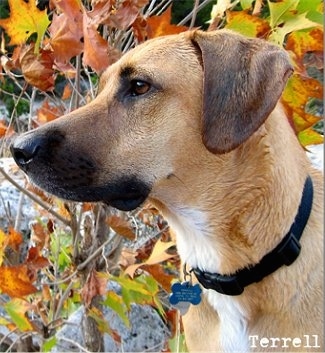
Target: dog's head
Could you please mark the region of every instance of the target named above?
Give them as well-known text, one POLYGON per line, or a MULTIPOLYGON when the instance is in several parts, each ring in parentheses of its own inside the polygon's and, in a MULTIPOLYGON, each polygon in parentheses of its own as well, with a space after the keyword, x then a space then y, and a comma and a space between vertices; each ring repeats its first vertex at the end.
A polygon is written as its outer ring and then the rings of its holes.
POLYGON ((178 35, 157 38, 140 45, 126 54, 116 63, 108 68, 101 78, 98 96, 89 104, 57 120, 17 138, 11 148, 16 162, 30 177, 32 181, 49 192, 66 199, 78 201, 103 201, 122 210, 131 210, 140 205, 160 185, 167 185, 169 181, 183 173, 182 168, 192 174, 191 165, 199 165, 203 155, 217 158, 241 145, 260 127, 276 105, 292 69, 286 53, 277 47, 259 39, 248 39, 228 31, 209 32, 193 31, 178 35))

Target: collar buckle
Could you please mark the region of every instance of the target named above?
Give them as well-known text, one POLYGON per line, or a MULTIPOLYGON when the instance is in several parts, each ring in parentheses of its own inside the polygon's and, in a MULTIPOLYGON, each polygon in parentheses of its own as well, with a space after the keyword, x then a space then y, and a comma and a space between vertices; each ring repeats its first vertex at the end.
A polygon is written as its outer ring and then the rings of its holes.
POLYGON ((299 242, 291 231, 290 234, 286 241, 279 249, 277 253, 278 256, 281 262, 287 266, 290 266, 296 259, 299 255, 301 250, 301 246, 299 242))
POLYGON ((222 294, 234 296, 235 295, 240 295, 244 291, 244 287, 240 283, 238 278, 236 274, 235 275, 227 276, 200 271, 199 269, 195 268, 193 271, 201 284, 204 288, 208 289, 212 289, 222 294))

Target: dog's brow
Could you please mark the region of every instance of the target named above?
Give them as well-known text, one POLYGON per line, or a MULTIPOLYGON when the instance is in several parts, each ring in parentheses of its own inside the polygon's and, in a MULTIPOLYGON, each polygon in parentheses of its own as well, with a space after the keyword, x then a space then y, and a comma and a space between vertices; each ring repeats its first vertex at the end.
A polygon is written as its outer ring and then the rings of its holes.
POLYGON ((135 70, 134 68, 130 66, 125 66, 127 67, 122 68, 120 74, 120 76, 124 78, 124 77, 128 78, 129 77, 133 74, 134 74, 135 70))

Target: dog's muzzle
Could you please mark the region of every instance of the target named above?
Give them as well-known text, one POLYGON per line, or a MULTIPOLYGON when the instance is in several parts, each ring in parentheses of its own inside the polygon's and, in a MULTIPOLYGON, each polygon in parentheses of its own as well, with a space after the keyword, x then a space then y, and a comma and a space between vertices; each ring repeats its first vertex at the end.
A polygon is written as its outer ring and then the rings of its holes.
POLYGON ((89 155, 86 150, 90 146, 85 146, 84 151, 78 146, 71 146, 66 143, 66 138, 64 134, 55 130, 44 130, 40 129, 23 134, 16 139, 11 146, 11 152, 18 166, 30 177, 31 181, 46 191, 61 198, 79 202, 103 202, 124 211, 129 211, 134 209, 141 205, 149 195, 151 189, 150 185, 131 173, 114 174, 114 165, 111 171, 104 171, 89 155))

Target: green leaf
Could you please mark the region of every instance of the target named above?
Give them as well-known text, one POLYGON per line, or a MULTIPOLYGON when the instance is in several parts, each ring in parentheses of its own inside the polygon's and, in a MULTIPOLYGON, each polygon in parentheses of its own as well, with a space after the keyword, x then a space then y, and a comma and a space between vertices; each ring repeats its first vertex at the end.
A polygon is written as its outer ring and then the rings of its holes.
POLYGON ((24 332, 33 330, 33 327, 31 323, 25 314, 28 309, 30 308, 30 304, 26 301, 22 299, 15 298, 5 304, 4 307, 11 319, 18 328, 20 331, 24 332))
POLYGON ((256 0, 241 0, 240 3, 243 10, 250 9, 252 7, 252 3, 256 0))
POLYGON ((303 146, 306 146, 314 144, 322 144, 324 141, 324 139, 322 135, 321 135, 313 129, 312 128, 308 128, 298 133, 298 138, 300 142, 303 146))
POLYGON ((298 4, 296 9, 298 12, 299 13, 303 13, 316 10, 321 7, 322 1, 320 0, 300 0, 298 4))
POLYGON ((268 4, 270 11, 270 24, 271 28, 273 28, 280 24, 281 24, 285 21, 285 17, 286 17, 289 11, 295 10, 299 2, 299 0, 287 0, 276 2, 272 2, 268 0, 268 4))
POLYGON ((250 14, 246 11, 235 11, 227 13, 227 23, 225 28, 230 29, 237 32, 249 37, 258 37, 269 32, 270 30, 269 24, 265 20, 258 17, 250 14))
POLYGON ((55 346, 57 342, 57 338, 54 336, 50 338, 43 343, 41 350, 41 352, 50 352, 54 346, 55 346))
POLYGON ((283 26, 279 27, 276 28, 269 37, 269 40, 279 45, 283 45, 286 35, 292 32, 302 30, 308 29, 314 27, 318 25, 317 23, 311 21, 306 17, 306 13, 304 14, 299 15, 291 16, 293 17, 287 19, 283 26))
POLYGON ((131 326, 130 325, 129 319, 127 314, 128 312, 127 307, 123 301, 121 297, 114 292, 113 291, 109 291, 106 296, 106 300, 102 304, 109 307, 117 313, 127 327, 131 326))

